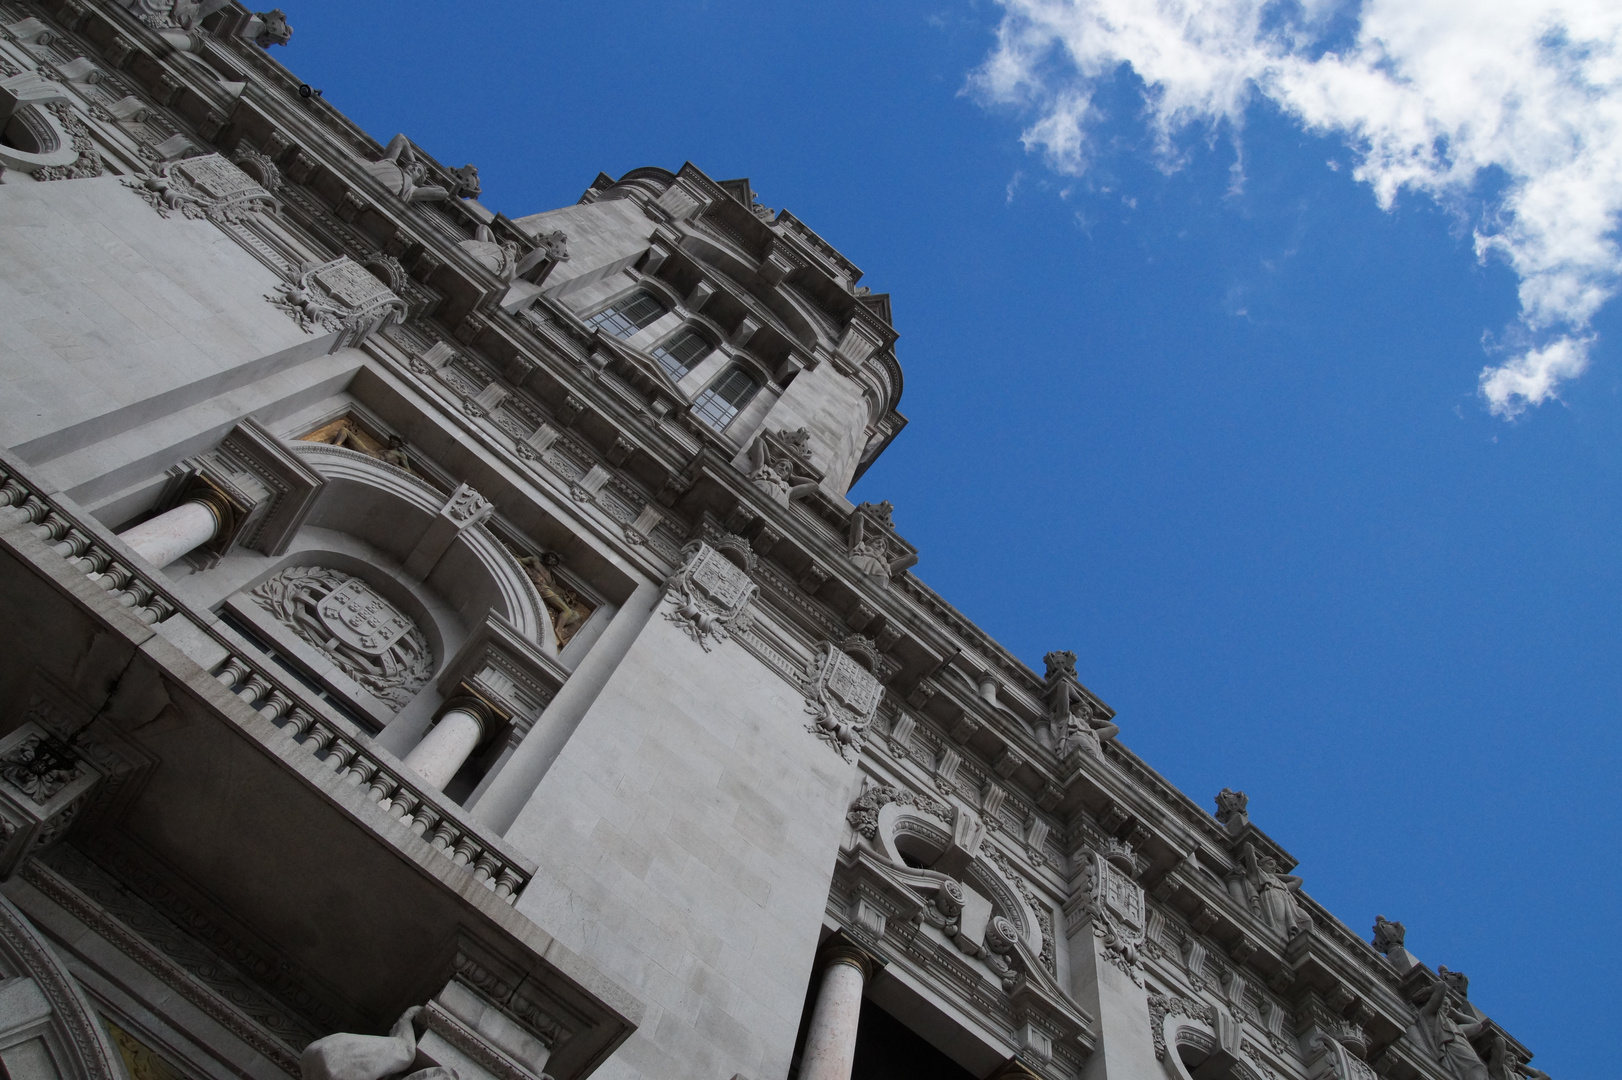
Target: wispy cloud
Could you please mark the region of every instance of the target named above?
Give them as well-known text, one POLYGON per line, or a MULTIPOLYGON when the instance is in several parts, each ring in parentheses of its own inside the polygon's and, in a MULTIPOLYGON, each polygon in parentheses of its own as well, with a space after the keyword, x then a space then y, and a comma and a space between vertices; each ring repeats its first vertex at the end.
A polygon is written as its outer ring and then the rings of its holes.
POLYGON ((1163 167, 1176 168, 1190 130, 1242 132, 1246 109, 1260 94, 1312 131, 1344 138, 1353 157, 1353 173, 1387 209, 1403 189, 1421 193, 1470 218, 1479 257, 1501 256, 1518 276, 1520 307, 1515 335, 1528 343, 1501 364, 1484 369, 1478 387, 1493 412, 1509 417, 1555 396, 1560 384, 1584 371, 1594 336, 1587 328, 1594 314, 1616 293, 1622 270, 1616 232, 1622 213, 1622 4, 1609 0, 1369 0, 1338 5, 1331 0, 999 0, 1004 9, 996 47, 972 80, 985 99, 1031 107, 1036 118, 1023 133, 1024 144, 1064 174, 1085 172, 1100 115, 1094 91, 1128 66, 1146 84, 1146 118, 1163 167))

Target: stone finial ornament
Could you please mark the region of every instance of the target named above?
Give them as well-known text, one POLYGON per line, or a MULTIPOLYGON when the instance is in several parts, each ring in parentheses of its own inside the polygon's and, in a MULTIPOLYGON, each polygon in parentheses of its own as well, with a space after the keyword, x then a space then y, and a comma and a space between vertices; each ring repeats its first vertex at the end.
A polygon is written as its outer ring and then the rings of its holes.
POLYGON ((1400 948, 1405 944, 1405 927, 1402 923, 1388 920, 1382 915, 1377 915, 1373 930, 1373 947, 1383 954, 1388 954, 1392 948, 1400 948))
POLYGON ((1217 808, 1215 815, 1218 822, 1232 829, 1248 823, 1248 796, 1242 791, 1235 791, 1225 787, 1215 797, 1217 808))
POLYGON ((282 9, 273 9, 267 12, 257 12, 252 14, 243 29, 243 35, 260 47, 267 49, 276 45, 287 46, 293 32, 282 9))

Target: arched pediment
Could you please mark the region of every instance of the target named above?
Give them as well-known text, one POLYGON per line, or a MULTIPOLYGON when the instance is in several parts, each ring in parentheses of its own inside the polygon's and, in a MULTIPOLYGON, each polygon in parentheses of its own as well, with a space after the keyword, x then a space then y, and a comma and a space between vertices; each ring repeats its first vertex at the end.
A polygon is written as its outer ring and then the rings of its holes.
POLYGON ((980 843, 970 841, 976 852, 963 870, 956 874, 942 874, 936 867, 936 863, 954 843, 953 818, 968 811, 953 809, 926 797, 913 803, 891 802, 879 809, 874 841, 893 864, 918 870, 917 863, 923 862, 922 872, 931 877, 952 877, 989 900, 993 914, 1009 919, 1024 943, 1037 955, 1042 951, 1042 939, 1035 914, 1000 868, 978 851, 980 843))
MULTIPOLYGON (((305 527, 329 529, 357 537, 410 570, 437 522, 443 527, 446 496, 413 473, 355 451, 320 443, 295 443, 292 450, 326 480, 304 521, 305 527)), ((500 613, 522 637, 538 646, 544 654, 555 657, 559 651, 549 615, 533 582, 513 555, 484 525, 476 522, 458 527, 449 543, 421 573, 427 586, 441 596, 469 627, 478 624, 490 610, 500 613)))

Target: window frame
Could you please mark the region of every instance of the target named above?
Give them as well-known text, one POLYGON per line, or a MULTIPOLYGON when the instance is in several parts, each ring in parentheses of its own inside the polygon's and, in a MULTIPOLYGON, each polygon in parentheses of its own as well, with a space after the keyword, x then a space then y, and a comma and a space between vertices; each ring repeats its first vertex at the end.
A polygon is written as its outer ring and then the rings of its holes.
POLYGON ((747 409, 766 386, 766 382, 752 366, 734 355, 729 362, 696 396, 691 408, 694 416, 712 430, 723 434, 747 409), (735 403, 723 396, 717 388, 736 372, 749 380, 753 388, 741 402, 735 403), (716 418, 706 414, 706 406, 717 400, 724 402, 732 411, 719 425, 715 422, 716 418))
POLYGON ((582 318, 588 328, 600 329, 618 340, 629 340, 672 311, 671 305, 659 293, 643 284, 638 285, 603 304, 595 312, 582 318), (624 314, 624 308, 642 296, 658 308, 657 312, 638 324, 624 314), (629 329, 623 333, 606 325, 615 320, 629 329))

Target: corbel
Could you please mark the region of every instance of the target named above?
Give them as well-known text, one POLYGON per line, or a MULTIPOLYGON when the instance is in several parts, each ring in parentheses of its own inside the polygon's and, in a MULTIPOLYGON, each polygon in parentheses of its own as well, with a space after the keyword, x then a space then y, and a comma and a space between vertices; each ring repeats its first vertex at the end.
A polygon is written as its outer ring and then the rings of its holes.
POLYGON ((566 394, 564 401, 556 410, 556 415, 559 422, 567 427, 573 426, 585 410, 585 403, 573 394, 566 394))

